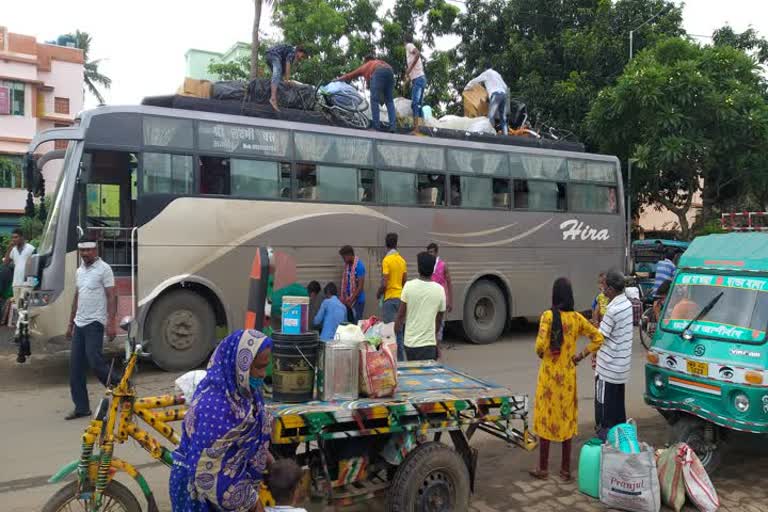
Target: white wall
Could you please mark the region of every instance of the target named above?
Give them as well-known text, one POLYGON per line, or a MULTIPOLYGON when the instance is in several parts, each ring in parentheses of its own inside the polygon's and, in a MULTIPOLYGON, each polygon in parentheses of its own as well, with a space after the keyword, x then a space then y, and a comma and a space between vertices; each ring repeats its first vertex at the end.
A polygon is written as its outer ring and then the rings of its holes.
POLYGON ((83 91, 83 66, 80 64, 51 60, 51 72, 40 72, 40 79, 47 85, 51 85, 55 90, 46 94, 46 113, 54 113, 54 97, 70 98, 70 115, 74 116, 83 109, 84 96, 83 91), (50 109, 48 107, 50 100, 50 109))
MULTIPOLYGON (((8 77, 13 77, 28 80, 37 80, 37 68, 36 64, 32 64, 9 61, 0 61, 0 75, 8 77)), ((29 58, 32 56, 24 56, 29 58)))

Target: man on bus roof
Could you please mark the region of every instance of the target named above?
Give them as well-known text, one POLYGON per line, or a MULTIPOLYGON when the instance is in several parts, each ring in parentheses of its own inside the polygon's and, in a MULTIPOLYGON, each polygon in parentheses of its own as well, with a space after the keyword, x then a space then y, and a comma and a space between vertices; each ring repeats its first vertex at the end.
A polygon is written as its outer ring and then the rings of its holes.
POLYGON ((477 84, 482 84, 485 88, 489 97, 488 118, 491 123, 495 125, 495 120, 497 113, 500 118, 502 132, 504 135, 508 134, 509 92, 507 85, 499 73, 489 66, 485 71, 467 83, 465 87, 465 91, 477 84))
POLYGON ((281 81, 290 82, 290 77, 293 64, 305 59, 310 55, 303 46, 293 46, 285 44, 279 44, 268 49, 266 53, 266 60, 270 67, 272 72, 271 81, 271 92, 270 103, 274 110, 279 112, 277 97, 277 90, 281 81))

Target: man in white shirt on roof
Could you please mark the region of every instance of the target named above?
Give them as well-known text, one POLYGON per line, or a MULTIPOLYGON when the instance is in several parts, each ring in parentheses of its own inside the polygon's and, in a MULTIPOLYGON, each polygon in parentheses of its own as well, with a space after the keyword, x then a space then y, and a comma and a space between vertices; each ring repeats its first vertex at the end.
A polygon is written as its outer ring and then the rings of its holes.
POLYGON ((14 300, 18 305, 18 301, 21 297, 22 289, 25 279, 25 269, 28 258, 33 254, 35 250, 34 246, 26 242, 22 231, 17 228, 12 231, 11 243, 2 262, 6 265, 13 261, 14 266, 13 279, 12 283, 14 300))
POLYGON ((595 393, 598 436, 604 440, 609 429, 618 424, 626 422, 625 399, 625 386, 630 377, 633 334, 633 319, 632 304, 624 293, 625 281, 623 274, 615 271, 607 272, 605 280, 606 286, 604 293, 610 300, 600 326, 600 330, 605 339, 597 355, 596 371, 597 375, 595 393))
POLYGON ((483 84, 489 96, 489 102, 488 117, 492 124, 495 122, 497 113, 501 120, 502 132, 505 136, 508 132, 508 87, 499 73, 490 67, 475 78, 469 81, 465 87, 465 90, 472 88, 475 84, 483 84))

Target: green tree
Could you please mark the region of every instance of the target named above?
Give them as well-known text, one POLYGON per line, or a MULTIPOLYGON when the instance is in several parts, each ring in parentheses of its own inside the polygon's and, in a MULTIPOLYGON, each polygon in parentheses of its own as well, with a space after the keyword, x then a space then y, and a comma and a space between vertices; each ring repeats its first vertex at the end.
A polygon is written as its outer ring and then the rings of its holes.
POLYGON ((365 55, 372 52, 376 47, 376 26, 379 21, 377 13, 380 3, 376 0, 281 0, 274 9, 274 23, 281 28, 286 41, 292 44, 302 45, 310 51, 311 57, 297 65, 292 74, 297 80, 312 84, 327 82, 360 63, 365 55))
MULTIPOLYGON (((705 212, 709 212, 746 192, 745 183, 749 182, 755 169, 762 169, 768 155, 768 108, 764 96, 765 88, 754 60, 740 50, 728 46, 700 47, 681 38, 672 38, 640 53, 628 66, 615 85, 602 90, 589 113, 587 126, 593 139, 601 150, 635 162, 631 193, 643 204, 662 205, 677 216, 682 238, 689 238, 692 230, 686 218, 696 192, 703 191, 705 212)), ((706 222, 712 215, 704 214, 701 221, 706 222)))
POLYGON ((731 27, 727 25, 713 32, 713 42, 715 46, 730 46, 734 48, 742 50, 754 56, 760 64, 765 64, 768 62, 768 40, 761 37, 752 27, 741 33, 735 33, 731 27))
POLYGON ((84 81, 85 87, 102 105, 104 102, 104 97, 99 89, 99 85, 109 90, 112 82, 111 78, 104 75, 98 70, 102 59, 89 60, 92 38, 87 32, 77 30, 73 33, 69 33, 61 36, 57 39, 57 44, 61 46, 73 46, 82 50, 84 58, 84 81))
POLYGON ((599 91, 614 82, 628 61, 628 33, 657 13, 661 14, 634 34, 635 49, 645 48, 661 38, 683 34, 681 9, 666 0, 489 0, 468 0, 464 11, 455 26, 461 41, 451 53, 452 60, 463 63, 452 68, 450 80, 456 90, 461 91, 465 83, 491 65, 506 79, 512 97, 525 102, 534 118, 573 132, 585 141, 584 119, 599 91))

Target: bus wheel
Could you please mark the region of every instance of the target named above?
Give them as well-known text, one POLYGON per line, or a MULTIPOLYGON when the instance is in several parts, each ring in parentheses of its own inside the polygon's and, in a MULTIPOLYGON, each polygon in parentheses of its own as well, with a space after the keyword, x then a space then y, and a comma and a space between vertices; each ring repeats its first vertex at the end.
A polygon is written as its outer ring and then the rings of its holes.
POLYGON ((430 442, 421 445, 412 451, 399 466, 388 490, 385 508, 388 512, 432 511, 439 512, 466 511, 469 507, 470 491, 470 477, 466 464, 460 455, 449 447, 438 442, 430 442))
POLYGON ((153 305, 148 318, 149 349, 154 362, 166 371, 178 371, 196 368, 209 356, 215 341, 215 315, 209 303, 197 293, 186 290, 176 290, 164 295, 153 305))
POLYGON ((502 335, 507 319, 507 304, 504 295, 497 285, 488 280, 480 280, 471 287, 464 304, 463 319, 463 326, 467 339, 471 342, 477 344, 487 344, 495 341, 502 335))
POLYGON ((694 417, 684 416, 671 425, 671 442, 676 443, 681 442, 685 443, 695 452, 708 474, 712 475, 720 465, 726 447, 724 441, 718 431, 719 427, 694 417))

